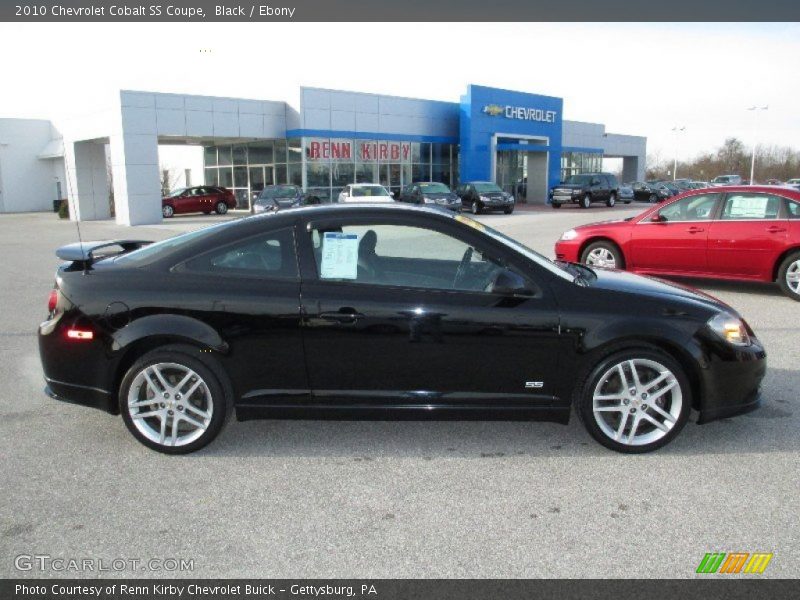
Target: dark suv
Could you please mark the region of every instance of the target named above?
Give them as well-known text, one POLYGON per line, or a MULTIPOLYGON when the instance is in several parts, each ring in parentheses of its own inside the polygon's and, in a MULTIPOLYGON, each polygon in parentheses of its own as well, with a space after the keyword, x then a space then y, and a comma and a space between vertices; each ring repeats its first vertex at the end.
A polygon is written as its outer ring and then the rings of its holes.
POLYGON ((619 192, 619 183, 615 175, 608 173, 585 173, 587 174, 572 175, 564 181, 550 190, 550 197, 553 208, 560 208, 563 203, 576 203, 582 208, 589 208, 592 202, 605 202, 607 206, 611 207, 615 205, 619 192))
POLYGON ((418 182, 406 186, 402 189, 397 197, 399 201, 444 208, 460 212, 462 207, 461 199, 448 186, 443 183, 437 182, 418 182))
POLYGON ((290 184, 281 184, 279 185, 271 185, 265 186, 256 199, 253 204, 253 212, 258 213, 287 208, 315 204, 320 204, 320 199, 312 195, 308 195, 298 186, 290 184))

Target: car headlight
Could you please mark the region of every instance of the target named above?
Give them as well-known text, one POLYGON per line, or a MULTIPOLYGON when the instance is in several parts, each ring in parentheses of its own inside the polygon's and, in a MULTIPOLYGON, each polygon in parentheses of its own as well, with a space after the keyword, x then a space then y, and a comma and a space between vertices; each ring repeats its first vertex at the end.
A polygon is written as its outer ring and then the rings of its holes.
POLYGON ((486 196, 480 196, 480 200, 484 202, 488 202, 491 200, 486 196))
POLYGON ((435 200, 431 198, 427 197, 423 197, 423 202, 426 204, 434 204, 435 202, 435 200))
POLYGON ((572 240, 578 237, 578 234, 576 230, 572 229, 565 231, 562 235, 560 239, 564 241, 567 241, 572 240))
POLYGON ((739 318, 725 312, 722 312, 713 317, 708 321, 708 325, 711 330, 720 337, 732 345, 741 347, 751 345, 751 340, 744 322, 739 318))

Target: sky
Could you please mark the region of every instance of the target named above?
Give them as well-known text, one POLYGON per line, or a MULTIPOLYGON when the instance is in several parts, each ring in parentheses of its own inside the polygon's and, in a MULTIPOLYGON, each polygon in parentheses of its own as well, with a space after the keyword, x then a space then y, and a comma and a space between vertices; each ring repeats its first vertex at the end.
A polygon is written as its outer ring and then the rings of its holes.
POLYGON ((323 24, 301 23, 106 23, 100 24, 0 23, 0 54, 3 58, 0 117, 61 118, 84 114, 115 90, 132 89, 287 101, 296 106, 301 85, 451 101, 456 102, 470 83, 563 97, 565 119, 604 123, 608 132, 648 136, 648 154, 658 154, 662 160, 685 159, 720 146, 726 137, 737 136, 749 146, 754 142, 800 147, 800 90, 800 24, 717 24, 395 23, 323 24), (763 111, 746 111, 752 105, 770 107, 763 111), (673 127, 685 128, 677 135, 673 127))

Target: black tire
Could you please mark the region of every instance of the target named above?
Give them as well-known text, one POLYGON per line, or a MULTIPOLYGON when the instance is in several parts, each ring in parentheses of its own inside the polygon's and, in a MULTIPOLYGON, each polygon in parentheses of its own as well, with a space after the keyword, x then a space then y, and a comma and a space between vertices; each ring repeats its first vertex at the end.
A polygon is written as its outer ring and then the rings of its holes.
POLYGON ((203 214, 208 215, 210 215, 212 211, 203 211, 203 214))
POLYGON ((514 206, 512 206, 504 209, 504 214, 509 215, 513 213, 514 211, 514 206))
MULTIPOLYGON (((127 428, 140 443, 154 450, 167 454, 184 454, 193 452, 205 446, 218 436, 232 410, 232 389, 224 370, 210 354, 192 346, 175 344, 161 347, 147 353, 135 361, 122 380, 118 395, 120 412, 127 428), (151 439, 135 425, 128 402, 128 398, 131 387, 144 368, 160 363, 170 363, 192 371, 201 378, 206 387, 208 394, 201 390, 204 402, 213 408, 210 419, 205 429, 199 437, 182 445, 171 445, 151 439)), ((177 414, 178 410, 197 419, 196 414, 180 407, 180 403, 171 414, 177 414)), ((154 402, 152 408, 156 410, 166 410, 170 407, 154 402)), ((172 401, 182 400, 187 403, 189 399, 182 399, 177 395, 172 401)))
POLYGON ((309 205, 318 205, 322 202, 321 201, 318 197, 314 196, 313 196, 306 198, 306 204, 309 205))
POLYGON ((777 281, 782 291, 790 298, 796 301, 800 301, 800 286, 798 286, 796 291, 791 286, 786 276, 796 273, 800 273, 800 251, 796 251, 791 253, 782 261, 778 270, 777 281))
POLYGON ((607 207, 613 207, 616 203, 616 193, 612 192, 606 202, 607 207))
POLYGON ((625 267, 625 261, 623 253, 617 245, 609 241, 602 240, 589 244, 582 252, 580 258, 581 265, 582 264, 588 265, 587 260, 593 251, 600 249, 604 249, 613 256, 614 262, 614 266, 612 268, 623 270, 625 267))
POLYGON ((561 204, 556 202, 552 202, 551 206, 555 209, 560 209, 562 205, 561 204))
POLYGON ((587 193, 579 200, 579 204, 580 208, 584 209, 588 209, 591 205, 591 195, 587 193))
MULTIPOLYGON (((690 383, 680 364, 671 357, 658 349, 644 345, 639 348, 611 349, 595 360, 579 379, 573 398, 573 402, 580 419, 591 436, 602 445, 617 452, 635 454, 650 452, 659 449, 673 440, 680 432, 688 420, 691 410, 692 400, 690 383), (680 404, 679 413, 671 427, 663 436, 653 442, 631 445, 614 440, 598 425, 593 408, 593 393, 607 372, 617 364, 625 363, 630 360, 640 360, 653 361, 667 368, 674 375, 680 395, 680 404)), ((632 415, 628 413, 621 413, 620 418, 625 418, 630 421, 632 415)), ((674 392, 670 392, 670 402, 674 401, 674 392)), ((651 415, 656 415, 650 407, 647 412, 651 415)))
POLYGON ((170 218, 174 216, 174 209, 172 206, 168 205, 163 205, 162 208, 162 216, 165 218, 170 218))
POLYGON ((228 207, 226 203, 222 201, 220 201, 216 204, 215 208, 215 212, 219 215, 223 215, 227 213, 228 211, 228 207))
POLYGON ((656 194, 650 194, 649 198, 648 199, 649 203, 654 204, 652 203, 657 203, 658 199, 658 198, 656 194))
POLYGON ((632 201, 629 198, 628 200, 624 200, 624 204, 627 204, 625 205, 631 204, 632 201))
POLYGON ((471 205, 471 210, 472 214, 477 215, 481 214, 482 210, 481 205, 480 207, 480 202, 474 199, 471 205))

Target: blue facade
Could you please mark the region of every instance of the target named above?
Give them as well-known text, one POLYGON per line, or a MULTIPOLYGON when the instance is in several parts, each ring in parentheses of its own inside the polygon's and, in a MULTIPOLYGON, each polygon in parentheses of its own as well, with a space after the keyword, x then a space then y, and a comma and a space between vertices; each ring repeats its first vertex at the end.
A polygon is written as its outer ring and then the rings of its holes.
POLYGON ((460 175, 462 181, 494 179, 493 166, 495 150, 506 150, 548 152, 548 185, 555 185, 560 179, 560 160, 562 149, 562 126, 563 100, 559 98, 479 86, 470 85, 460 104, 460 148, 461 152, 460 175))

